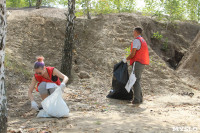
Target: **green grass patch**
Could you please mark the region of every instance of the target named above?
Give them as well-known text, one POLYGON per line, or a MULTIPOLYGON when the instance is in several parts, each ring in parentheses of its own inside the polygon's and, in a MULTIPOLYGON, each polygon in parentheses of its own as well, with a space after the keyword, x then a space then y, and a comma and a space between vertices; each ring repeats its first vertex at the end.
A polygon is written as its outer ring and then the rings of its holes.
POLYGON ((32 75, 31 71, 29 71, 27 70, 25 65, 23 64, 21 64, 14 59, 8 54, 6 54, 4 62, 5 68, 7 71, 11 71, 15 74, 19 75, 23 75, 24 77, 24 78, 28 79, 32 77, 32 75))

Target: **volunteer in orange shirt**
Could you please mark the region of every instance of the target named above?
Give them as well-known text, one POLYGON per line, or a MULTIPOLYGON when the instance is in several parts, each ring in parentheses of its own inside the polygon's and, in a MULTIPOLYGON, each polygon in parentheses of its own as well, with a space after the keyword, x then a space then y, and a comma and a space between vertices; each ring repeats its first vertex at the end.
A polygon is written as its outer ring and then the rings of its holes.
POLYGON ((31 101, 31 107, 36 110, 39 110, 38 104, 34 101, 34 98, 32 93, 34 89, 40 93, 41 97, 43 100, 48 96, 52 94, 58 86, 60 86, 62 90, 67 86, 65 85, 68 81, 68 77, 60 72, 60 71, 53 67, 49 67, 45 66, 44 59, 44 57, 43 56, 39 56, 38 58, 37 56, 37 61, 35 62, 34 67, 35 73, 33 77, 29 88, 28 95, 31 101), (63 79, 62 82, 62 84, 59 78, 63 79), (37 83, 37 87, 36 85, 37 83))
POLYGON ((145 65, 149 65, 149 56, 148 47, 146 41, 144 39, 141 35, 143 30, 139 27, 135 27, 133 33, 134 40, 131 44, 131 52, 129 56, 127 58, 123 59, 123 62, 126 63, 128 59, 129 61, 130 59, 130 65, 133 65, 135 62, 135 71, 136 81, 134 85, 133 84, 134 92, 134 98, 132 102, 134 104, 139 104, 143 102, 143 98, 141 85, 140 82, 142 73, 144 69, 145 65))

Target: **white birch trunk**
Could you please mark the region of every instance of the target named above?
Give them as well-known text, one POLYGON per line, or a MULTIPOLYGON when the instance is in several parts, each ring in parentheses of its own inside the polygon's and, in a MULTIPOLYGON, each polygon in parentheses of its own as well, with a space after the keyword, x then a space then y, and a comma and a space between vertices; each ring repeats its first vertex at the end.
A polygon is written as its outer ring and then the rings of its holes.
POLYGON ((7 105, 6 88, 4 86, 4 82, 5 78, 4 73, 4 64, 5 52, 5 48, 6 32, 6 25, 7 27, 6 20, 6 0, 0 0, 0 133, 6 133, 7 131, 7 105))
POLYGON ((75 0, 68 0, 68 6, 67 21, 67 25, 65 38, 65 42, 63 50, 61 69, 61 72, 68 76, 69 77, 71 76, 72 62, 72 48, 74 41, 74 25, 76 16, 75 15, 75 0))

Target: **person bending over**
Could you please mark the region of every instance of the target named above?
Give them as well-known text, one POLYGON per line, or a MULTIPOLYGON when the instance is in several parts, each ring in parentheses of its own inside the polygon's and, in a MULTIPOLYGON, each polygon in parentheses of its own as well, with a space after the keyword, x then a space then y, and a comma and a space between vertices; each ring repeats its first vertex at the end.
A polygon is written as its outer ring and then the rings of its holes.
POLYGON ((67 86, 65 85, 68 81, 69 80, 67 76, 61 73, 60 71, 53 67, 45 66, 44 59, 44 57, 43 56, 39 56, 38 58, 37 56, 37 60, 34 64, 34 69, 35 73, 33 77, 29 88, 28 95, 31 101, 31 108, 36 109, 34 110, 39 110, 39 106, 38 105, 34 100, 33 93, 34 87, 38 93, 39 92, 41 96, 42 100, 43 100, 54 92, 59 85, 62 90, 67 86), (59 78, 63 79, 62 82, 62 84, 59 78), (36 85, 37 83, 37 87, 36 85))

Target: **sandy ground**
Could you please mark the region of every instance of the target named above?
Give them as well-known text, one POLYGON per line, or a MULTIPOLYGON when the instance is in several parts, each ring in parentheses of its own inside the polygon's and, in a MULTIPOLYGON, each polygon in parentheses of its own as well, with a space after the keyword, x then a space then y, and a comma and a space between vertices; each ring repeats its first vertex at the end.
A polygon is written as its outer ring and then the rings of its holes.
MULTIPOLYGON (((161 95, 157 96, 147 95, 144 98, 144 103, 138 106, 132 105, 130 102, 110 99, 106 99, 106 103, 100 105, 99 106, 97 102, 95 106, 95 111, 86 110, 80 111, 71 111, 69 118, 35 118, 36 112, 32 111, 26 113, 27 116, 9 118, 9 131, 34 132, 44 132, 44 131, 56 133, 76 132, 85 133, 101 132, 102 133, 169 133, 178 128, 179 131, 176 130, 176 132, 180 132, 187 131, 193 133, 198 133, 200 130, 200 120, 198 116, 200 116, 200 102, 199 91, 193 97, 176 95, 161 95), (187 129, 192 128, 189 130, 187 129)), ((72 105, 68 102, 67 102, 70 108, 72 105)))

